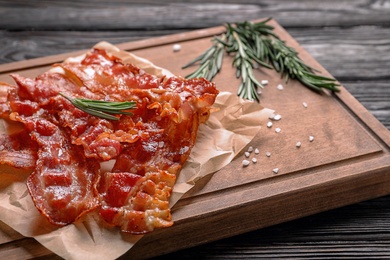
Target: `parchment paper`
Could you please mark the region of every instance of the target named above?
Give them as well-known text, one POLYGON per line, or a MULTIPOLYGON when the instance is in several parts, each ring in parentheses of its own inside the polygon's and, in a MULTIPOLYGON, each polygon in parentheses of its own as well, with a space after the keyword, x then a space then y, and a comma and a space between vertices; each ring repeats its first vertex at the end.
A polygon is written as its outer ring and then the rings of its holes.
MULTIPOLYGON (((45 218, 41 216, 35 207, 27 190, 25 182, 30 172, 22 170, 18 170, 4 165, 0 165, 0 220, 8 225, 26 237, 33 237, 44 246, 58 255, 66 259, 115 259, 128 251, 143 236, 130 235, 122 233, 116 228, 111 228, 102 223, 97 213, 92 212, 76 223, 59 228, 49 224, 45 218)), ((267 119, 274 111, 264 108, 257 103, 240 99, 234 93, 222 92, 218 95, 215 105, 216 111, 212 113, 208 121, 199 128, 197 140, 189 159, 183 168, 176 182, 170 202, 171 207, 189 190, 194 186, 197 180, 209 174, 216 172, 226 165, 253 139, 267 119)), ((106 42, 96 44, 96 48, 104 48, 114 55, 122 58, 125 62, 134 64, 149 73, 159 76, 173 76, 170 72, 153 64, 147 60, 121 50, 106 42)), ((14 126, 10 126, 6 121, 0 119, 0 134, 14 131, 14 126)), ((70 58, 66 61, 76 61, 82 59, 82 57, 70 58)))

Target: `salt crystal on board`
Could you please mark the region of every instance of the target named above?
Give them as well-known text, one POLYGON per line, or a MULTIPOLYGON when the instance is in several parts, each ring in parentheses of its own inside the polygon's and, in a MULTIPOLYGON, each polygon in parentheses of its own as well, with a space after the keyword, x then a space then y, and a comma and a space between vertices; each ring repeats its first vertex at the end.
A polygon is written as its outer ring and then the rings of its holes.
POLYGON ((173 51, 176 52, 180 51, 181 49, 181 45, 179 44, 174 44, 172 47, 173 51))
POLYGON ((243 160, 242 163, 243 167, 245 167, 249 165, 251 163, 247 160, 243 160))
POLYGON ((262 79, 261 84, 265 86, 266 85, 270 82, 267 80, 263 80, 262 79))
POLYGON ((280 114, 276 114, 273 118, 273 120, 279 121, 282 117, 280 114))

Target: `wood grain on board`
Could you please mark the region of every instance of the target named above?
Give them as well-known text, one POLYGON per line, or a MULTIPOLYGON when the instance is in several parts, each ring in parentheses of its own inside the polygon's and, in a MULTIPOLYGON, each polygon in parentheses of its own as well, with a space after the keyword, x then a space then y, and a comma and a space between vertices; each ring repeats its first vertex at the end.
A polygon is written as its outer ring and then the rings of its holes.
MULTIPOLYGON (((173 227, 156 231, 143 237, 125 256, 133 258, 146 258, 170 252, 276 224, 373 198, 389 194, 390 174, 390 132, 343 88, 340 93, 319 95, 309 90, 296 81, 286 82, 272 70, 258 70, 255 75, 260 79, 266 79, 270 81, 263 91, 261 98, 262 105, 282 115, 282 120, 273 122, 273 128, 263 127, 250 145, 259 149, 260 153, 256 156, 258 163, 242 168, 243 152, 230 164, 218 172, 199 181, 196 186, 175 205, 172 210, 175 223, 173 227), (279 90, 275 87, 282 83, 285 89, 279 90), (299 149, 294 145, 298 142, 303 143, 299 149), (315 141, 309 142, 309 136, 313 136, 315 141), (272 170, 276 168, 280 169, 276 175, 272 170), (272 156, 266 157, 265 152, 270 152, 272 156), (276 127, 281 129, 280 133, 275 132, 276 127), (308 103, 307 107, 302 106, 303 102, 308 103)), ((116 46, 150 60, 157 65, 167 69, 178 75, 185 75, 194 68, 182 70, 182 66, 210 46, 212 36, 223 31, 223 26, 120 44, 116 46), (172 52, 172 45, 177 43, 181 45, 181 52, 172 52)), ((11 82, 8 73, 18 73, 24 76, 33 77, 47 70, 51 64, 86 51, 82 51, 0 65, 0 81, 11 82)), ((4 246, 0 253, 9 252, 18 257, 55 256, 37 243, 30 244, 32 239, 22 237, 5 225, 1 225, 0 237, 4 246)), ((231 63, 231 57, 227 57, 220 75, 214 79, 220 90, 236 92, 238 84, 231 63)), ((293 39, 283 28, 273 21, 276 33, 290 45, 297 49, 304 61, 316 68, 324 74, 330 76, 328 72, 293 39)))

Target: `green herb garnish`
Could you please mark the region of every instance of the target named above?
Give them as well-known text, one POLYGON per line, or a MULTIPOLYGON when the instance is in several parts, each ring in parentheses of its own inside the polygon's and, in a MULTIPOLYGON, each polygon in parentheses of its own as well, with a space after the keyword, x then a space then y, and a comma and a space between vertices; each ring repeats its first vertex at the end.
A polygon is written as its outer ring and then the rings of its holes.
POLYGON ((192 73, 186 76, 186 78, 205 78, 210 81, 211 81, 220 70, 222 66, 223 57, 224 51, 224 46, 225 36, 223 35, 223 39, 215 38, 213 45, 208 49, 204 53, 193 60, 189 63, 182 67, 183 69, 191 66, 199 62, 200 64, 198 69, 192 73))
POLYGON ((199 67, 192 73, 186 76, 187 78, 203 77, 211 81, 221 69, 224 51, 230 55, 234 55, 233 66, 236 70, 236 77, 241 79, 241 83, 238 89, 238 95, 243 98, 259 101, 258 88, 265 87, 254 77, 253 70, 258 66, 274 69, 286 78, 286 82, 290 79, 295 79, 301 82, 305 86, 320 93, 324 89, 328 89, 332 91, 339 91, 337 83, 335 79, 315 74, 317 71, 303 62, 299 57, 297 51, 290 47, 273 32, 274 27, 267 24, 270 18, 262 22, 254 23, 246 21, 232 24, 228 23, 225 25, 226 31, 219 37, 214 37, 212 46, 202 54, 183 67, 183 69, 195 64, 199 63, 199 67))
POLYGON ((116 114, 133 115, 131 112, 125 111, 128 110, 135 109, 136 102, 132 101, 117 102, 109 101, 95 100, 79 98, 73 98, 69 97, 62 93, 58 93, 62 96, 71 102, 74 106, 87 113, 94 116, 109 120, 114 120, 118 121, 120 119, 114 115, 116 114))

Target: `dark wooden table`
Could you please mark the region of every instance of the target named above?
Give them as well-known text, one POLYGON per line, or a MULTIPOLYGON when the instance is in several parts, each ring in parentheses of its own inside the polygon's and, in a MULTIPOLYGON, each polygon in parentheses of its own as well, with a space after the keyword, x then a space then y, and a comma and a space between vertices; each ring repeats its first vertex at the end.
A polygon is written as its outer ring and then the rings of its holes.
MULTIPOLYGON (((313 56, 335 77, 386 127, 390 130, 390 2, 386 0, 345 0, 315 1, 311 0, 293 1, 250 0, 238 1, 227 0, 221 1, 188 0, 184 1, 151 1, 134 0, 92 1, 29 1, 12 0, 0 2, 0 64, 91 48, 97 42, 104 40, 114 43, 120 43, 221 25, 226 22, 231 22, 272 17, 279 23, 313 56)), ((160 258, 180 257, 181 259, 192 258, 224 259, 229 258, 305 258, 309 259, 336 258, 390 258, 390 195, 319 214, 173 253, 160 258)))

